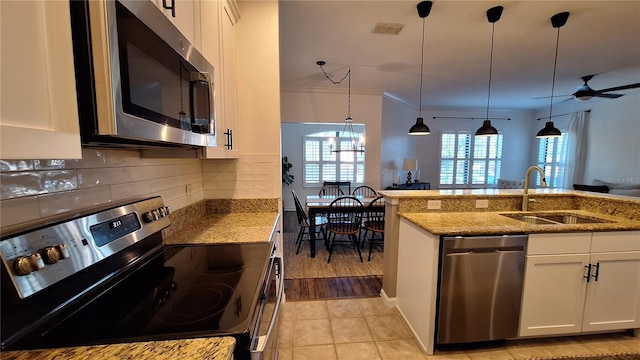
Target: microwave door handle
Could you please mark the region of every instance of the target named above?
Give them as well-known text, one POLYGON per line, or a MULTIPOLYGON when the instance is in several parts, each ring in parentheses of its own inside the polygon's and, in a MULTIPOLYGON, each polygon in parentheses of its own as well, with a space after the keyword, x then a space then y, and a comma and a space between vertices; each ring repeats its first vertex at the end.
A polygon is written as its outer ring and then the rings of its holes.
POLYGON ((269 338, 273 333, 276 329, 274 328, 279 325, 277 320, 279 315, 281 303, 282 303, 284 292, 284 284, 283 263, 282 258, 278 257, 274 260, 278 262, 277 263, 278 269, 280 269, 277 283, 276 282, 277 297, 275 306, 269 325, 266 335, 260 336, 259 335, 256 347, 252 352, 262 353, 265 349, 268 342, 269 338))
POLYGON ((198 84, 202 85, 207 91, 208 102, 207 106, 208 114, 208 129, 207 133, 211 135, 216 135, 215 111, 211 108, 214 106, 214 100, 213 83, 210 74, 206 72, 192 72, 190 78, 191 104, 192 116, 193 122, 196 119, 195 114, 195 99, 193 95, 194 91, 194 87, 198 84))
POLYGON ((209 120, 206 129, 207 129, 206 133, 209 134, 215 135, 215 122, 212 122, 211 119, 213 114, 211 110, 211 105, 213 100, 211 94, 211 88, 210 86, 211 82, 209 81, 210 77, 208 73, 192 72, 190 76, 190 98, 191 120, 192 122, 196 122, 196 106, 195 102, 196 86, 200 86, 206 89, 208 98, 207 111, 209 120))

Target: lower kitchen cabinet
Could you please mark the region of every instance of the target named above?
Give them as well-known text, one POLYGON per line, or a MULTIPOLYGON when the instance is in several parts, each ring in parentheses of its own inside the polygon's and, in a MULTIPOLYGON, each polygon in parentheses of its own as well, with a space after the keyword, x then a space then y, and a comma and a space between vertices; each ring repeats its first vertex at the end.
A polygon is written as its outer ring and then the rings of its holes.
POLYGON ((561 334, 640 328, 640 231, 621 232, 550 234, 531 234, 529 240, 520 323, 520 336, 557 335, 561 334))

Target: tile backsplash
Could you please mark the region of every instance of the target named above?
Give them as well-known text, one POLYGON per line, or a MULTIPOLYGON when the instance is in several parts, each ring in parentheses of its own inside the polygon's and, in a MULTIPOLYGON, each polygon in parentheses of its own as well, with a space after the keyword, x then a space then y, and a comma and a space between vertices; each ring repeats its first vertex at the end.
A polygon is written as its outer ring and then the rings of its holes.
POLYGON ((281 163, 280 154, 241 154, 240 159, 204 160, 197 158, 195 150, 177 150, 182 156, 169 158, 145 157, 140 151, 91 148, 83 148, 83 159, 61 160, 0 160, 0 227, 4 229, 15 225, 51 217, 89 207, 123 199, 160 195, 168 207, 176 210, 205 199, 248 199, 281 198, 281 163))
POLYGON ((84 148, 82 159, 64 160, 0 160, 0 224, 3 228, 22 223, 49 217, 117 200, 157 195, 162 196, 165 203, 171 208, 177 209, 203 199, 201 160, 195 157, 195 150, 191 158, 146 158, 141 156, 139 151, 112 150, 84 148))

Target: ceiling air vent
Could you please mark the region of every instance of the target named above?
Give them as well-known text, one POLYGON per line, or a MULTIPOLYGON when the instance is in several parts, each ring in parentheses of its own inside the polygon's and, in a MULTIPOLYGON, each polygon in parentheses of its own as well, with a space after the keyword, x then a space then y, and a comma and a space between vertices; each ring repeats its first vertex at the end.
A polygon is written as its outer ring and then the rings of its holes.
POLYGON ((404 24, 382 23, 377 23, 374 28, 373 27, 372 33, 381 34, 385 34, 396 35, 403 29, 404 25, 404 24))

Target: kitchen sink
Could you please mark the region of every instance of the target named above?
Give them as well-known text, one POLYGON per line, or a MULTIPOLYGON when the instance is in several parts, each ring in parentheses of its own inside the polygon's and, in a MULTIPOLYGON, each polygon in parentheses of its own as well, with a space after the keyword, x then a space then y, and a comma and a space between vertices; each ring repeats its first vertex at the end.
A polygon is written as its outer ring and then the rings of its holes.
POLYGON ((512 214, 500 214, 503 216, 529 223, 539 225, 547 225, 570 224, 580 224, 603 223, 609 223, 610 221, 606 220, 582 216, 574 214, 530 214, 532 215, 517 213, 512 214))

